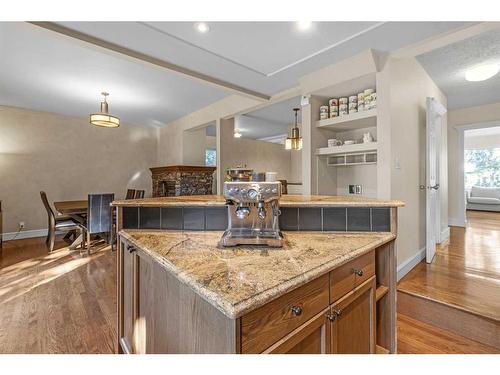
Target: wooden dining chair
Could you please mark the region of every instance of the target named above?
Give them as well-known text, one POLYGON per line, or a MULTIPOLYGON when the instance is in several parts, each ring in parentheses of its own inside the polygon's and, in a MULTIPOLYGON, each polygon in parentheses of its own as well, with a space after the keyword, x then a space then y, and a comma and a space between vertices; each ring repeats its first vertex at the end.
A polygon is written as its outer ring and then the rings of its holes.
POLYGON ((134 199, 143 199, 145 195, 145 190, 136 190, 135 193, 134 199))
POLYGON ((125 199, 127 200, 132 199, 134 199, 136 192, 136 190, 134 189, 127 189, 126 195, 125 199))
POLYGON ((111 240, 111 236, 113 221, 113 214, 111 208, 111 204, 114 199, 114 193, 108 193, 106 194, 88 194, 88 204, 87 217, 84 223, 79 224, 84 232, 84 240, 87 250, 87 254, 90 255, 91 243, 91 235, 96 234, 103 236, 103 234, 108 242, 111 240))
POLYGON ((48 232, 46 242, 49 248, 49 252, 53 252, 55 240, 55 235, 56 231, 63 231, 67 232, 64 238, 68 239, 73 236, 73 239, 76 239, 76 232, 80 229, 76 222, 70 218, 66 216, 62 216, 56 215, 49 203, 46 193, 43 191, 40 192, 41 199, 45 208, 47 212, 48 218, 48 232))

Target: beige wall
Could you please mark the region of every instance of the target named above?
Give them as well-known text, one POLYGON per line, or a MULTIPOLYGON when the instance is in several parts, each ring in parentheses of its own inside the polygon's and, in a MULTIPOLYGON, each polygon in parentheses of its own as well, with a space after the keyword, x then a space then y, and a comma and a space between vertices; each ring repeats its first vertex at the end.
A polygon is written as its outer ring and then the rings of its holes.
MULTIPOLYGON (((421 249, 425 248, 426 201, 425 190, 420 190, 419 185, 425 184, 426 116, 426 97, 433 97, 446 107, 447 99, 415 59, 409 59, 390 59, 384 68, 383 79, 389 79, 388 83, 390 90, 383 93, 389 96, 389 113, 385 113, 384 121, 390 121, 377 130, 379 141, 383 139, 381 147, 389 140, 390 146, 390 159, 384 161, 391 174, 390 196, 394 199, 399 199, 405 202, 405 207, 399 211, 398 256, 398 265, 415 256, 421 249), (389 124, 390 135, 380 133, 387 129, 389 124)), ((448 227, 448 212, 447 193, 448 185, 446 152, 447 148, 446 119, 443 124, 441 148, 440 194, 441 202, 441 223, 442 231, 448 227)), ((384 102, 382 110, 387 111, 384 102)), ((387 83, 381 82, 382 88, 387 83)), ((379 92, 378 98, 383 101, 379 92)))
POLYGON ((459 133, 455 126, 495 122, 500 120, 500 102, 487 105, 451 110, 448 115, 448 163, 449 167, 448 171, 449 185, 449 218, 451 224, 464 225, 460 223, 463 213, 460 213, 460 207, 458 203, 460 199, 464 199, 464 194, 460 189, 460 168, 464 167, 459 165, 459 157, 461 150, 459 150, 459 133))
POLYGON ((114 192, 117 198, 123 198, 127 188, 138 188, 146 190, 146 194, 150 196, 151 184, 149 168, 156 164, 157 128, 123 125, 116 129, 105 129, 91 126, 87 119, 83 119, 8 107, 0 107, 0 198, 2 202, 4 225, 3 232, 17 232, 19 222, 24 220, 27 231, 47 228, 47 216, 40 199, 39 191, 45 190, 50 201, 86 199, 88 193, 114 192))

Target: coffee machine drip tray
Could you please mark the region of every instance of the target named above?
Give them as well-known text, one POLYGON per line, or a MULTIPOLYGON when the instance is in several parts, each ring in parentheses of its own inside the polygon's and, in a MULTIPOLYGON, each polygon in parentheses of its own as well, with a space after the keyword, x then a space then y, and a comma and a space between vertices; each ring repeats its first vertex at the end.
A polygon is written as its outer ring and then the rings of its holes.
POLYGON ((236 229, 226 230, 223 235, 221 241, 221 245, 225 247, 241 245, 252 245, 274 247, 282 247, 284 239, 281 231, 271 230, 259 231, 259 230, 243 228, 238 228, 236 229))

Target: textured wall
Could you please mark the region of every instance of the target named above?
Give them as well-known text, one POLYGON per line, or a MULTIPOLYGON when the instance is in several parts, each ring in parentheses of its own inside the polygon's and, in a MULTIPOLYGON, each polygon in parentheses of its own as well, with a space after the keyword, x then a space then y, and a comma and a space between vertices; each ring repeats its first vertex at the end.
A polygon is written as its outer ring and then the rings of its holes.
POLYGON ((117 198, 123 198, 127 188, 145 189, 148 197, 151 191, 151 180, 149 168, 156 165, 157 141, 157 129, 149 127, 135 126, 124 124, 116 129, 105 129, 91 126, 86 118, 76 118, 8 107, 0 107, 0 197, 4 214, 4 233, 17 231, 19 221, 25 221, 26 231, 47 228, 47 217, 38 192, 45 190, 50 201, 86 199, 88 193, 114 192, 117 198))

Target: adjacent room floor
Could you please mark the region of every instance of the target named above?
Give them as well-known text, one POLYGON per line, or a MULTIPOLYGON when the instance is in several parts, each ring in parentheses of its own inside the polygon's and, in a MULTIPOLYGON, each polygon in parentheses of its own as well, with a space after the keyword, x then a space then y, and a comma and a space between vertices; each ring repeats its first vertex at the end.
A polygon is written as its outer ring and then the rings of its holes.
MULTIPOLYGON (((116 322, 115 253, 110 250, 109 246, 96 248, 90 257, 80 255, 79 251, 70 251, 62 240, 58 240, 55 253, 47 254, 43 237, 5 242, 0 264, 0 353, 114 353, 116 322)), ((500 288, 500 213, 487 213, 469 212, 467 230, 452 227, 450 242, 438 249, 434 262, 430 266, 422 262, 399 283, 399 289, 411 293, 416 293, 486 315, 491 318, 500 318, 500 300, 498 292, 500 288)), ((398 345, 400 353, 491 353, 500 351, 489 346, 404 315, 398 314, 398 345)))
MULTIPOLYGON (((406 324, 406 318, 400 314, 403 310, 401 304, 403 300, 413 299, 411 307, 416 316, 411 317, 428 323, 434 318, 430 315, 435 315, 432 328, 439 329, 438 327, 449 329, 453 326, 451 319, 463 319, 464 327, 462 331, 465 336, 469 336, 466 329, 481 330, 492 328, 496 330, 476 335, 491 343, 493 332, 500 330, 500 213, 493 212, 467 211, 467 228, 451 227, 450 240, 437 248, 436 256, 431 264, 421 263, 403 278, 398 285, 398 293, 399 331, 400 335, 398 342, 400 351, 421 351, 425 346, 417 347, 406 341, 409 329, 403 328, 406 324), (420 304, 428 304, 417 311, 420 304), (454 311, 458 312, 456 316, 450 315, 454 311), (442 317, 437 315, 447 311, 442 317), (444 308, 438 308, 438 304, 444 308)), ((470 347, 471 352, 482 352, 485 348, 479 347, 474 349, 470 347)), ((436 352, 440 352, 440 348, 428 348, 436 352)), ((458 346, 458 352, 464 349, 458 346)), ((423 336, 417 340, 425 340, 423 336)), ((490 347, 491 352, 496 350, 490 347)))

